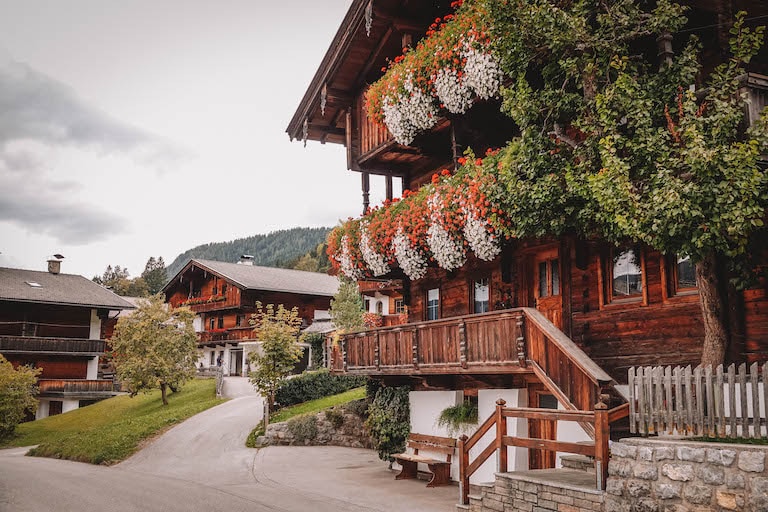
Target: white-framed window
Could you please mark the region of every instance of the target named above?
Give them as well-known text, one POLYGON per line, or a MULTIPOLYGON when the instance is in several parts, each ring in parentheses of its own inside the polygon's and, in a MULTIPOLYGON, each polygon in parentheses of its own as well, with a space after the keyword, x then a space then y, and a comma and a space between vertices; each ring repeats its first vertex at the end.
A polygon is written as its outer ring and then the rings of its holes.
POLYGON ((426 320, 435 320, 439 319, 440 313, 440 292, 439 288, 435 288, 427 290, 427 295, 426 320))
POLYGON ((473 313, 483 313, 489 311, 490 303, 490 292, 489 279, 486 277, 482 278, 476 279, 473 282, 473 313))

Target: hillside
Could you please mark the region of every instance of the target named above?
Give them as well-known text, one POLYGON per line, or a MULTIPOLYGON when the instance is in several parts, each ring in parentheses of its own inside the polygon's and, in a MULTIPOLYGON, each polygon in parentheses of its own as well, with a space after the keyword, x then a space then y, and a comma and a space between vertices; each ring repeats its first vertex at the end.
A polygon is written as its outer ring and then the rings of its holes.
POLYGON ((331 228, 308 228, 299 227, 290 229, 275 231, 265 235, 261 234, 225 242, 217 242, 201 245, 188 250, 178 256, 167 268, 167 275, 169 279, 176 275, 191 258, 207 259, 225 262, 237 262, 242 254, 249 254, 254 256, 254 265, 278 267, 293 267, 301 257, 316 250, 319 244, 324 242, 331 228))

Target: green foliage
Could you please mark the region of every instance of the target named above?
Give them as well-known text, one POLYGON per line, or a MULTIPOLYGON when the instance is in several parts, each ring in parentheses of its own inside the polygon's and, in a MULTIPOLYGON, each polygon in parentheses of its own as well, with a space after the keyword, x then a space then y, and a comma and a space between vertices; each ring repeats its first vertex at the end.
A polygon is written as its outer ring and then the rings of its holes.
POLYGON ((317 418, 313 413, 292 418, 288 421, 287 426, 288 431, 293 434, 297 443, 307 443, 315 439, 318 433, 317 418))
POLYGON ((66 459, 94 464, 111 464, 123 460, 136 451, 142 442, 202 411, 222 403, 215 395, 215 383, 213 379, 196 379, 187 384, 181 392, 172 394, 168 406, 163 406, 159 399, 160 391, 155 391, 132 398, 125 395, 103 400, 95 404, 66 413, 19 425, 15 436, 8 440, 8 445, 19 446, 40 445, 32 451, 32 455, 66 459))
POLYGON ((26 366, 16 368, 0 354, 0 440, 9 437, 14 431, 16 427, 24 418, 27 411, 34 412, 39 401, 35 400, 37 377, 43 369, 36 369, 26 366))
POLYGON ((332 408, 325 411, 324 415, 327 421, 329 421, 335 429, 339 429, 344 423, 344 414, 343 409, 332 408))
POLYGON ((160 292, 168 279, 165 266, 165 263, 161 255, 156 260, 152 255, 147 262, 144 270, 141 276, 146 284, 148 289, 148 293, 152 295, 160 292))
POLYGON ((275 306, 269 303, 265 308, 260 302, 256 302, 256 312, 252 316, 251 322, 254 327, 254 337, 261 342, 259 350, 250 353, 248 360, 252 369, 249 375, 249 380, 262 395, 267 399, 270 407, 274 405, 276 392, 282 383, 292 372, 302 353, 302 349, 298 343, 298 338, 302 320, 299 316, 297 307, 287 310, 283 305, 275 306))
POLYGON ((312 352, 312 359, 310 362, 312 367, 317 368, 322 368, 324 365, 323 357, 325 336, 321 333, 305 333, 300 336, 300 341, 310 345, 312 352))
POLYGON ((478 410, 477 405, 465 399, 461 404, 448 407, 441 412, 436 424, 446 427, 452 434, 460 431, 470 425, 476 425, 478 421, 478 410))
POLYGON ((195 363, 197 358, 197 338, 192 325, 194 314, 190 309, 185 307, 174 309, 164 303, 163 294, 156 294, 141 303, 133 314, 119 319, 111 342, 118 379, 131 391, 131 397, 142 391, 160 388, 163 402, 167 405, 166 389, 170 387, 174 392, 186 381, 193 378, 196 373, 195 363))
POLYGON ((365 399, 361 399, 359 400, 355 400, 350 402, 345 405, 345 409, 349 412, 356 415, 361 418, 367 418, 368 414, 369 401, 365 399))
POLYGON ((118 264, 114 268, 109 264, 101 276, 95 276, 91 279, 97 283, 108 288, 118 295, 122 296, 147 297, 150 295, 147 283, 143 277, 139 277, 131 279, 127 268, 121 268, 118 264))
POLYGON ((289 265, 293 269, 314 272, 326 273, 331 269, 331 264, 327 254, 327 247, 325 242, 321 242, 312 250, 308 252, 289 265))
POLYGON ((374 445, 381 459, 391 461, 393 454, 400 453, 405 450, 405 443, 410 432, 409 388, 405 387, 380 387, 373 401, 368 408, 368 417, 366 424, 370 430, 374 445))
MULTIPOLYGON (((292 268, 305 254, 316 252, 318 244, 323 243, 331 228, 297 228, 275 231, 265 235, 261 234, 225 242, 217 242, 201 245, 188 250, 176 257, 167 269, 168 276, 175 276, 190 259, 194 258, 207 259, 225 262, 237 262, 242 254, 254 255, 254 265, 292 268)), ((327 263, 327 259, 318 258, 318 272, 322 270, 327 263)))
MULTIPOLYGON (((362 400, 364 396, 364 389, 361 387, 335 395, 318 399, 288 407, 279 410, 270 418, 273 423, 286 421, 294 417, 305 414, 315 414, 331 407, 342 405, 362 400)), ((258 447, 255 440, 260 436, 264 435, 264 428, 263 423, 259 423, 250 433, 246 441, 246 446, 253 448, 258 447)))
POLYGON ((277 390, 275 400, 280 407, 285 407, 336 394, 365 385, 367 378, 363 376, 333 375, 326 369, 313 372, 307 372, 288 380, 283 381, 277 390))
POLYGON ((331 319, 338 330, 342 332, 349 332, 364 328, 363 315, 363 302, 356 282, 342 277, 338 291, 331 301, 330 310, 331 319))

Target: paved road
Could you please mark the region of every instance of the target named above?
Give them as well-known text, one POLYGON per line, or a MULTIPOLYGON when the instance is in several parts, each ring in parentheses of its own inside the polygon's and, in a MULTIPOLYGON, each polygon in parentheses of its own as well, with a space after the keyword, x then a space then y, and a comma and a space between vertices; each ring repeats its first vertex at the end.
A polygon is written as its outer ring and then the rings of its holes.
POLYGON ((113 512, 151 511, 186 512, 197 510, 216 511, 344 512, 359 511, 452 511, 458 494, 455 487, 427 489, 422 481, 396 481, 386 465, 370 450, 330 447, 274 447, 258 450, 244 448, 245 437, 261 416, 262 401, 239 382, 235 381, 228 386, 229 394, 241 396, 198 415, 175 427, 129 459, 113 467, 103 467, 58 460, 23 457, 24 449, 0 450, 0 511, 113 512))

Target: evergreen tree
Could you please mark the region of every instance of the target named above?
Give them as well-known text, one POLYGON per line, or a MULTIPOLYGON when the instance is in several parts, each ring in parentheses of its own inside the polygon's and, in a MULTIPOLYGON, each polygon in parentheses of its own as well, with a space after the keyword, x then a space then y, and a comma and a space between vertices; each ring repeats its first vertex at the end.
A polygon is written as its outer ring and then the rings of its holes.
POLYGON ((350 332, 364 327, 363 318, 363 302, 356 282, 342 277, 339 289, 331 301, 330 310, 331 319, 338 330, 342 332, 350 332))

